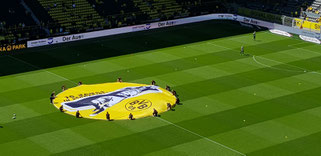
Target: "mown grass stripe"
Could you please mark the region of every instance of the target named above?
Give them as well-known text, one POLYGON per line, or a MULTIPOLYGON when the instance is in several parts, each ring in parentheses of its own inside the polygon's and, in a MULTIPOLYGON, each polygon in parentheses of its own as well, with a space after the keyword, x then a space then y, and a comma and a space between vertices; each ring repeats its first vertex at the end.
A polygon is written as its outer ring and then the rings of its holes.
MULTIPOLYGON (((111 72, 107 69, 108 72, 113 74, 118 73, 123 73, 129 71, 127 70, 132 71, 137 68, 138 69, 151 66, 161 66, 162 64, 166 64, 172 62, 174 63, 172 64, 179 64, 182 60, 186 59, 187 60, 192 60, 196 57, 205 58, 211 58, 212 60, 216 60, 214 56, 221 56, 229 52, 229 50, 222 51, 218 52, 223 54, 211 55, 214 53, 212 52, 208 54, 203 54, 203 50, 195 48, 189 49, 191 48, 186 48, 190 51, 192 50, 196 50, 199 52, 195 53, 195 57, 193 56, 186 57, 182 57, 179 59, 177 59, 169 61, 162 61, 159 63, 153 64, 153 62, 147 61, 142 61, 138 59, 131 59, 140 62, 144 62, 145 65, 135 64, 134 63, 132 68, 124 67, 120 70, 115 69, 111 72), (200 52, 201 52, 201 54, 197 54, 200 52)), ((48 71, 52 72, 54 75, 57 71, 60 76, 61 74, 68 78, 69 79, 71 79, 68 73, 75 73, 76 71, 80 71, 82 72, 75 75, 85 75, 89 72, 90 76, 94 75, 98 76, 100 74, 95 74, 90 72, 86 70, 86 67, 82 66, 79 66, 79 70, 78 68, 74 69, 74 68, 67 67, 65 68, 70 70, 65 70, 61 71, 62 69, 58 67, 57 69, 53 68, 54 69, 48 69, 48 71)), ((22 81, 20 85, 2 86, 0 92, 4 92, 7 89, 12 90, 11 87, 15 87, 15 86, 19 87, 16 89, 23 88, 23 83, 22 81)), ((23 63, 34 68, 40 69, 40 67, 37 67, 31 63, 12 57, 10 58, 14 59, 20 63, 23 63)), ((116 60, 121 60, 128 59, 128 56, 123 56, 116 60)), ((121 61, 113 61, 113 59, 105 59, 105 61, 111 61, 115 62, 113 64, 117 63, 118 62, 123 62, 121 61)), ((10 76, 5 78, 9 79, 7 78, 12 79, 12 77, 17 77, 15 76, 10 76)), ((25 75, 18 74, 22 79, 25 75)), ((47 72, 47 70, 40 70, 39 72, 47 72)), ((32 72, 29 74, 37 74, 38 72, 32 72)), ((122 61, 125 63, 126 62, 128 65, 128 61, 122 61)), ((107 72, 103 73, 100 73, 103 75, 107 72)), ((105 67, 109 69, 111 68, 109 67, 105 67)), ((102 71, 106 71, 107 70, 100 70, 102 71)), ((269 43, 272 44, 274 43, 269 43)), ((234 56, 236 55, 231 55, 234 56)), ((95 62, 90 62, 93 63, 95 62)), ((76 74, 71 74, 74 75, 76 74)))
MULTIPOLYGON (((183 127, 186 127, 192 131, 200 134, 204 136, 210 136, 228 131, 239 128, 247 126, 268 120, 272 119, 277 118, 309 109, 319 107, 318 101, 307 101, 307 105, 301 106, 300 100, 306 100, 301 97, 307 97, 307 98, 315 96, 321 89, 321 88, 316 88, 318 89, 314 89, 286 96, 262 102, 225 111, 204 116, 190 120, 175 123, 183 127), (209 129, 205 123, 210 123, 216 127, 215 129, 209 129), (240 119, 245 119, 247 120, 246 124, 239 122, 231 122, 233 121, 237 121, 240 119), (271 110, 275 113, 265 115, 263 112, 271 110), (291 100, 299 103, 293 103, 289 102, 291 100), (279 112, 275 112, 278 107, 279 112), (258 117, 252 116, 254 115, 258 115, 258 117)), ((154 131, 152 130, 148 130, 141 133, 154 133, 148 131, 154 131)), ((70 127, 77 126, 75 125, 67 125, 70 127)), ((52 116, 57 116, 57 114, 52 114, 52 116)), ((48 128, 44 131, 48 132, 48 128)), ((26 133, 30 135, 30 132, 26 133)), ((137 136, 134 133, 133 136, 137 136)), ((22 125, 17 123, 16 123, 18 125, 22 125)), ((105 142, 111 142, 110 141, 105 142)))
MULTIPOLYGON (((316 95, 318 91, 321 91, 321 88, 319 88, 310 90, 262 102, 225 111, 204 116, 190 120, 176 123, 175 124, 188 129, 194 132, 207 137, 222 133, 261 122, 278 118, 309 109, 319 107, 318 102, 312 100, 307 102, 310 104, 302 106, 298 103, 284 102, 290 100, 295 101, 302 100, 303 97, 316 95), (245 118, 248 122, 244 123, 238 121, 245 118), (209 128, 207 123, 211 123, 215 128, 209 128), (265 111, 272 112, 271 110, 275 111, 266 115, 265 111), (275 110, 279 110, 276 113, 275 110)), ((87 153, 85 152, 95 150, 103 152, 110 152, 120 154, 129 154, 130 151, 134 151, 141 155, 158 150, 187 142, 194 141, 191 138, 183 141, 180 139, 174 139, 168 142, 168 138, 172 138, 174 136, 182 136, 172 132, 174 125, 169 125, 153 129, 111 140, 108 140, 91 145, 82 147, 69 151, 64 152, 57 155, 67 155, 73 153, 87 153), (139 142, 140 146, 129 147, 128 151, 117 151, 122 142, 130 143, 130 141, 140 138, 143 142, 139 142), (162 135, 167 132, 174 135, 165 137, 163 138, 167 138, 166 142, 159 141, 163 139, 156 137, 158 134, 162 135), (144 139, 151 140, 156 140, 151 149, 143 149, 149 142, 144 139), (163 133, 159 133, 159 131, 163 131, 163 133)), ((198 137, 193 139, 200 139, 198 137)))
POLYGON ((263 156, 268 155, 291 155, 310 156, 319 156, 321 152, 320 143, 321 145, 321 140, 319 139, 321 136, 321 131, 320 131, 313 134, 303 137, 293 140, 272 146, 256 151, 247 154, 248 156, 261 155, 263 156))
MULTIPOLYGON (((204 63, 200 64, 194 62, 194 57, 186 59, 181 59, 164 63, 155 64, 136 68, 119 71, 111 72, 103 74, 94 75, 87 77, 82 77, 76 80, 71 81, 77 82, 81 80, 85 83, 87 81, 93 83, 100 83, 108 81, 114 81, 118 77, 123 77, 125 81, 147 77, 151 77, 157 75, 168 73, 199 67, 206 65, 211 65, 221 63, 228 61, 231 61, 243 58, 236 54, 225 54, 230 52, 229 49, 228 51, 220 52, 219 53, 203 55, 198 57, 200 60, 205 59, 204 63), (144 72, 146 71, 152 71, 150 72, 144 72), (224 56, 227 55, 228 57, 224 56)), ((24 101, 18 101, 23 99, 18 97, 25 94, 16 95, 20 92, 24 92, 31 91, 31 88, 26 88, 16 91, 12 91, 0 93, 0 98, 1 96, 4 102, 3 105, 13 104, 9 102, 11 101, 14 103, 19 103, 24 101), (11 99, 7 97, 13 97, 11 99)), ((33 98, 33 96, 46 97, 45 92, 40 92, 44 95, 34 95, 22 100, 37 100, 33 98)), ((35 85, 34 89, 38 90, 43 86, 36 86, 35 85)), ((64 84, 70 84, 71 82, 61 83, 61 87, 64 84)), ((53 86, 56 84, 49 84, 53 86)), ((47 87, 45 84, 43 87, 47 87)), ((47 97, 51 91, 49 91, 47 97)), ((73 86, 73 84, 69 86, 73 86)), ((65 80, 68 81, 70 80, 65 80)))
POLYGON ((198 82, 190 84, 186 84, 181 86, 175 87, 180 92, 179 88, 185 88, 184 92, 182 89, 182 93, 183 100, 186 100, 209 95, 239 88, 251 85, 254 85, 258 83, 262 83, 275 80, 286 77, 290 76, 294 76, 296 74, 290 73, 280 73, 273 71, 269 71, 268 73, 264 72, 263 73, 261 68, 260 70, 256 70, 244 73, 237 74, 230 76, 222 77, 214 79, 203 81, 198 82), (263 78, 265 76, 258 76, 253 80, 246 78, 247 77, 253 75, 257 75, 261 73, 262 75, 269 74, 269 77, 263 78), (195 95, 197 94, 192 94, 196 89, 197 91, 197 87, 194 88, 193 85, 194 85, 201 87, 199 91, 202 94, 195 95), (216 87, 210 88, 207 90, 204 89, 209 85, 214 86, 216 87), (191 87, 192 86, 193 90, 190 94, 187 88, 191 87), (231 86, 230 82, 235 82, 231 86), (252 72, 254 74, 249 74, 252 72), (221 87, 218 86, 221 85, 221 87))

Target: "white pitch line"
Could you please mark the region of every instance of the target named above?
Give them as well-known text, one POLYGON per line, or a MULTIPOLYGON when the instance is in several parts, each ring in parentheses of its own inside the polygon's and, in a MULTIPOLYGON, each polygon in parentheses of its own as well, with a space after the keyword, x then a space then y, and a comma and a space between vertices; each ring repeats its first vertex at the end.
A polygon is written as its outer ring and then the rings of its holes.
POLYGON ((256 60, 255 55, 252 56, 254 57, 252 57, 255 62, 260 65, 266 67, 271 68, 277 70, 285 71, 290 72, 300 72, 300 73, 305 71, 307 70, 302 71, 290 70, 286 69, 278 68, 268 65, 267 65, 256 60))
POLYGON ((309 52, 314 53, 320 55, 321 55, 321 53, 307 49, 295 47, 297 49, 303 50, 309 52))
POLYGON ((320 72, 312 71, 313 72, 308 72, 310 73, 317 74, 321 75, 321 73, 320 72))
POLYGON ((296 45, 302 44, 307 42, 302 42, 304 43, 300 43, 288 45, 288 47, 294 47, 294 48, 302 50, 313 53, 320 55, 321 55, 321 53, 311 50, 298 47, 293 46, 296 45))
MULTIPOLYGON (((294 46, 297 45, 308 43, 312 43, 310 42, 305 41, 298 39, 294 38, 290 38, 290 39, 302 41, 303 42, 288 45, 288 47, 291 47, 292 46, 298 49, 299 49, 311 52, 321 55, 321 53, 318 53, 318 52, 306 49, 297 47, 294 46)), ((268 31, 263 31, 263 33, 272 34, 274 34, 268 31)))
POLYGON ((294 46, 295 48, 295 45, 306 44, 308 42, 301 42, 297 43, 288 45, 288 47, 294 46))
MULTIPOLYGON (((246 156, 246 155, 238 151, 226 146, 215 141, 201 135, 197 133, 191 131, 187 129, 173 123, 167 120, 161 118, 157 118, 159 119, 174 126, 184 130, 190 133, 200 137, 201 138, 202 138, 213 143, 221 146, 232 151, 241 155, 246 156)), ((10 57, 14 59, 24 63, 35 68, 40 69, 46 72, 61 78, 69 81, 76 84, 78 84, 69 79, 54 73, 40 68, 36 66, 24 61, 17 58, 15 58, 9 55, 9 57, 10 57)))
POLYGON ((63 79, 71 82, 75 84, 77 84, 77 83, 69 79, 54 73, 49 71, 36 66, 20 59, 13 57, 9 55, 8 54, 9 57, 21 62, 35 68, 39 70, 41 70, 53 75, 63 79))
POLYGON ((212 45, 226 49, 233 50, 233 51, 237 51, 237 50, 227 47, 218 45, 210 42, 208 42, 206 43, 212 45))
POLYGON ((217 142, 213 140, 203 136, 199 134, 189 130, 185 128, 171 122, 167 120, 157 117, 157 119, 161 120, 176 127, 188 132, 199 137, 208 141, 215 144, 225 148, 239 154, 243 156, 247 156, 246 155, 238 151, 227 146, 217 142))
POLYGON ((286 63, 275 60, 260 56, 257 56, 266 60, 272 61, 280 64, 284 64, 289 66, 303 70, 303 71, 307 71, 307 69, 304 69, 304 68, 289 64, 286 64, 286 63))
POLYGON ((256 56, 270 61, 271 61, 281 64, 283 64, 296 68, 303 70, 304 71, 299 71, 291 70, 283 69, 270 66, 262 63, 256 60, 255 55, 253 55, 253 60, 257 63, 263 66, 278 70, 286 71, 291 72, 305 72, 307 73, 317 74, 321 75, 321 73, 316 71, 310 71, 308 72, 308 70, 294 65, 288 64, 278 61, 263 57, 259 56, 256 56))

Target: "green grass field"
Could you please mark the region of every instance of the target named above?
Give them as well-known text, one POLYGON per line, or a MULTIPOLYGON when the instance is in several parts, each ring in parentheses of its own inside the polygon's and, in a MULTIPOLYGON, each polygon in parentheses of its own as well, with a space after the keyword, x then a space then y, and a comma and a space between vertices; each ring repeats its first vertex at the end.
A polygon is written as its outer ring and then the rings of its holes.
POLYGON ((290 156, 296 155, 317 156, 321 155, 321 46, 296 39, 275 35, 265 31, 258 32, 256 42, 252 38, 253 30, 240 26, 236 23, 221 21, 209 21, 164 29, 58 45, 24 50, 12 55, 4 55, 0 57, 0 156, 19 155, 154 155, 223 155, 273 156, 271 155, 290 156), (49 103, 49 95, 54 90, 59 93, 61 85, 72 87, 79 81, 88 84, 116 81, 116 77, 122 77, 124 81, 149 84, 153 79, 161 86, 169 85, 179 93, 182 104, 175 107, 175 111, 164 112, 159 119, 150 117, 131 121, 115 121, 111 122, 76 118, 60 112, 49 103), (243 44, 248 56, 240 56, 239 51, 243 44), (17 113, 17 119, 12 119, 13 113, 17 113))

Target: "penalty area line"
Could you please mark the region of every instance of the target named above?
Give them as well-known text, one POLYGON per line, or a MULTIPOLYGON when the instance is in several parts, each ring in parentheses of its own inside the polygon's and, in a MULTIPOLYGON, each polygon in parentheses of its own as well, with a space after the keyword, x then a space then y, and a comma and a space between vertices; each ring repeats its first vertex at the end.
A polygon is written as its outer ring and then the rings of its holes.
MULTIPOLYGON (((252 57, 255 63, 256 63, 262 66, 273 69, 283 71, 292 72, 296 72, 301 73, 305 71, 307 70, 300 71, 292 70, 285 69, 279 68, 278 68, 268 65, 262 63, 258 61, 257 60, 254 54, 253 57, 252 57)), ((266 59, 269 60, 271 59, 266 59)), ((278 63, 280 63, 279 61, 278 63)))
MULTIPOLYGON (((199 137, 215 144, 225 148, 226 149, 230 150, 243 156, 247 156, 246 155, 236 150, 222 144, 210 139, 199 134, 182 127, 171 122, 167 120, 160 118, 156 118, 162 121, 172 125, 183 130, 188 132, 199 137)), ((77 83, 69 79, 54 73, 41 68, 31 64, 27 62, 17 58, 13 57, 9 55, 10 58, 14 59, 30 66, 34 68, 36 68, 44 71, 48 73, 69 81, 75 84, 77 84, 77 83)))
POLYGON ((9 55, 7 56, 9 57, 16 60, 21 62, 25 64, 30 66, 39 70, 42 70, 50 74, 58 77, 71 82, 75 84, 77 84, 77 83, 69 79, 54 73, 49 71, 45 69, 43 69, 39 67, 29 63, 20 59, 13 57, 9 55))
POLYGON ((282 62, 267 58, 259 56, 256 56, 261 58, 263 59, 275 62, 280 64, 280 65, 282 64, 292 67, 296 68, 301 70, 302 71, 296 70, 290 70, 278 68, 264 64, 256 60, 256 58, 254 54, 253 57, 252 57, 255 62, 260 65, 273 69, 282 71, 293 72, 308 73, 321 75, 321 73, 316 71, 312 71, 304 68, 289 64, 282 62))
POLYGON ((199 134, 185 128, 171 122, 167 120, 157 117, 157 119, 161 120, 162 121, 172 125, 185 131, 197 136, 210 142, 220 146, 224 148, 239 154, 243 156, 247 156, 246 155, 238 151, 227 146, 217 142, 213 140, 199 134))

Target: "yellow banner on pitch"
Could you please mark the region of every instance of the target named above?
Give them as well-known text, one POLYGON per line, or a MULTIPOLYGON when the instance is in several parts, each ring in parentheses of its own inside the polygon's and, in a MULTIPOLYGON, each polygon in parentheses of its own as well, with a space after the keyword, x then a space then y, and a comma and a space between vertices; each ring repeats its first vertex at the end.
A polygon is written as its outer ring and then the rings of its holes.
POLYGON ((140 118, 150 116, 152 116, 154 109, 155 109, 160 113, 167 111, 167 104, 169 103, 173 106, 176 102, 176 97, 170 92, 158 86, 149 85, 132 83, 115 82, 113 83, 109 83, 89 85, 82 85, 72 88, 66 90, 58 95, 54 100, 54 106, 58 108, 63 108, 66 114, 75 115, 77 111, 85 118, 106 120, 106 116, 107 112, 110 114, 110 118, 114 120, 128 119, 130 112, 134 118, 140 118))

